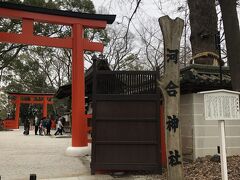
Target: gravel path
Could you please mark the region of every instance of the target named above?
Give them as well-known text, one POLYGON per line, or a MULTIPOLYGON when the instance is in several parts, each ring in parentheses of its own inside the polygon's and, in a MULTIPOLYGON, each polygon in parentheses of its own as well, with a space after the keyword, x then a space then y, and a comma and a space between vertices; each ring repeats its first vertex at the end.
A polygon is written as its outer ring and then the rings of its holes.
POLYGON ((65 151, 67 147, 71 145, 71 138, 58 138, 46 136, 35 136, 33 131, 30 131, 30 135, 26 136, 22 134, 23 130, 17 130, 15 131, 0 131, 0 176, 2 176, 2 180, 14 180, 29 179, 29 175, 32 173, 37 174, 37 179, 46 178, 67 177, 85 175, 89 174, 89 169, 80 158, 74 157, 69 157, 65 155, 65 151))

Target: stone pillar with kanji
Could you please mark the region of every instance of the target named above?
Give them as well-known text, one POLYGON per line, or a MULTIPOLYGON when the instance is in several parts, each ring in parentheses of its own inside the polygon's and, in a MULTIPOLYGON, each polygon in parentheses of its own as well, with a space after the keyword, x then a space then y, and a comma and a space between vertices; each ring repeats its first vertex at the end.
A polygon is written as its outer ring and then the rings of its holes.
POLYGON ((170 180, 180 180, 184 179, 183 174, 183 164, 181 140, 181 135, 179 114, 180 106, 180 76, 179 63, 180 41, 183 29, 184 21, 178 17, 174 20, 170 19, 169 16, 164 16, 159 19, 159 23, 162 31, 164 43, 164 75, 160 82, 160 87, 162 91, 164 98, 164 104, 165 126, 166 146, 167 166, 168 170, 167 179, 170 180))

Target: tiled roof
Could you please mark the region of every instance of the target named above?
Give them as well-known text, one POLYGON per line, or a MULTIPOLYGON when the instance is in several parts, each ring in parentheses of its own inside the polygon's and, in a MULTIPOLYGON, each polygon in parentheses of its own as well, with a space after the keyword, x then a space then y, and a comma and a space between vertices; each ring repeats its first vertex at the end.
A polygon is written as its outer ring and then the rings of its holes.
POLYGON ((193 93, 205 90, 212 90, 221 88, 222 89, 232 89, 231 84, 231 80, 229 67, 222 67, 221 74, 222 72, 222 82, 220 82, 220 68, 216 66, 202 65, 194 64, 182 69, 181 68, 180 75, 181 91, 183 94, 188 93, 193 93))

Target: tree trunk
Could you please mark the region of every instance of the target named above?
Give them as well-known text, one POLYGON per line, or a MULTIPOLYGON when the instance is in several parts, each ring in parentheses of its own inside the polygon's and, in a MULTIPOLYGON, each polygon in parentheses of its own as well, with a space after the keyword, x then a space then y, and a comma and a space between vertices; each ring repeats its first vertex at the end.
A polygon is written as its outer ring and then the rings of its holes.
POLYGON ((217 55, 218 51, 216 50, 215 39, 215 35, 217 32, 217 16, 215 6, 215 0, 188 0, 188 4, 190 11, 190 13, 189 18, 190 16, 191 34, 190 38, 192 49, 192 55, 196 64, 213 64, 213 57, 205 56, 201 56, 195 59, 194 56, 204 52, 209 52, 213 53, 217 55))
POLYGON ((228 60, 230 68, 231 78, 231 79, 233 90, 240 91, 240 40, 240 35, 239 24, 236 7, 236 0, 219 0, 220 6, 221 8, 223 21, 225 36, 227 51, 228 60))

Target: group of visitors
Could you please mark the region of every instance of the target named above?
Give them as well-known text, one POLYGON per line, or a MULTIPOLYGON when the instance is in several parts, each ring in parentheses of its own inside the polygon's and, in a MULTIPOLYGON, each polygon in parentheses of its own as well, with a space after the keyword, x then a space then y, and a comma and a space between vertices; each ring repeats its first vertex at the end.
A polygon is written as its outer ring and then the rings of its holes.
MULTIPOLYGON (((35 135, 45 136, 50 135, 51 135, 51 131, 52 121, 50 116, 41 118, 41 119, 37 116, 34 117, 35 135)), ((60 134, 61 136, 64 131, 64 125, 63 127, 64 122, 64 118, 62 117, 58 118, 57 117, 56 131, 54 135, 56 135, 60 134)), ((25 135, 29 135, 30 125, 30 120, 26 119, 24 123, 24 130, 23 134, 25 135)))
POLYGON ((51 129, 52 123, 50 116, 48 117, 44 117, 40 119, 36 116, 35 117, 34 121, 35 125, 35 136, 36 134, 37 136, 39 131, 39 135, 51 135, 50 133, 51 129))

